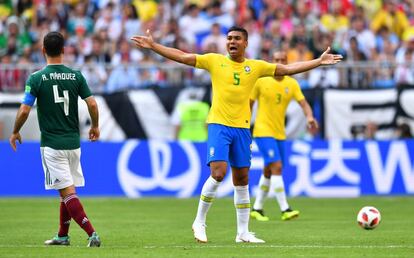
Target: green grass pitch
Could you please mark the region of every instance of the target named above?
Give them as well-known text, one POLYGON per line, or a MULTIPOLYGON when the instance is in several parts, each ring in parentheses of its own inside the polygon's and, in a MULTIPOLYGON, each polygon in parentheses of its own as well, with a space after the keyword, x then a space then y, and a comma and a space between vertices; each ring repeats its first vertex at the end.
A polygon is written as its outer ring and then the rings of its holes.
POLYGON ((0 198, 0 257, 414 257, 414 196, 408 197, 369 197, 350 199, 330 199, 290 198, 290 204, 301 211, 300 217, 296 220, 284 222, 280 221, 280 213, 274 200, 269 199, 266 203, 267 213, 272 219, 268 222, 251 221, 249 229, 265 240, 266 244, 238 244, 234 242, 236 231, 236 217, 232 198, 216 199, 210 211, 207 221, 207 232, 210 243, 204 244, 195 243, 191 229, 197 206, 198 199, 147 198, 143 199, 109 198, 81 198, 87 213, 103 241, 101 248, 87 248, 86 234, 72 221, 70 233, 71 243, 70 247, 51 246, 47 247, 43 245, 44 240, 54 235, 58 226, 58 198, 0 198), (359 228, 356 222, 356 215, 359 209, 367 204, 377 207, 382 215, 382 221, 378 228, 370 231, 359 228))

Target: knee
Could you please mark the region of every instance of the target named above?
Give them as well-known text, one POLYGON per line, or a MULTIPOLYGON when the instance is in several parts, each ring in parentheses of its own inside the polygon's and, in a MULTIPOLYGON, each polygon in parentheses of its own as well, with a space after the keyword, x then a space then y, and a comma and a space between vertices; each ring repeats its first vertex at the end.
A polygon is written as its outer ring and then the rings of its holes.
POLYGON ((265 178, 269 179, 271 176, 272 172, 270 167, 268 166, 266 166, 263 171, 263 174, 265 178))
POLYGON ((216 181, 221 182, 223 181, 226 174, 226 171, 221 168, 215 168, 213 169, 212 167, 211 171, 211 175, 216 181))
POLYGON ((279 175, 283 174, 282 173, 282 163, 281 162, 277 162, 276 165, 276 173, 279 175))
POLYGON ((276 162, 272 164, 271 169, 271 174, 274 175, 282 175, 282 163, 280 162, 276 162))
POLYGON ((238 176, 237 180, 237 184, 235 181, 234 184, 236 186, 243 186, 248 185, 248 175, 244 175, 242 176, 238 176))

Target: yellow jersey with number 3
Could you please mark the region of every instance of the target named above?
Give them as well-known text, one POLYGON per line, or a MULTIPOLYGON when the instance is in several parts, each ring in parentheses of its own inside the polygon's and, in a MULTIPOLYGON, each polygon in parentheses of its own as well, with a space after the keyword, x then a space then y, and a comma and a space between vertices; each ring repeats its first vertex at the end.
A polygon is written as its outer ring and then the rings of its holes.
POLYGON ((243 128, 250 128, 250 123, 251 115, 249 101, 249 97, 254 85, 259 78, 267 76, 273 76, 276 68, 276 64, 272 64, 264 61, 258 60, 246 59, 240 63, 232 61, 229 57, 223 55, 210 53, 196 56, 196 67, 210 71, 212 83, 212 105, 207 119, 207 123, 214 123, 232 127, 243 128))
POLYGON ((258 101, 258 109, 253 132, 253 137, 272 137, 281 140, 286 139, 285 128, 285 118, 286 110, 291 100, 294 99, 298 102, 304 99, 304 96, 297 81, 293 78, 289 76, 284 76, 282 80, 276 80, 275 78, 271 77, 262 78, 257 81, 255 85, 250 98, 258 101))

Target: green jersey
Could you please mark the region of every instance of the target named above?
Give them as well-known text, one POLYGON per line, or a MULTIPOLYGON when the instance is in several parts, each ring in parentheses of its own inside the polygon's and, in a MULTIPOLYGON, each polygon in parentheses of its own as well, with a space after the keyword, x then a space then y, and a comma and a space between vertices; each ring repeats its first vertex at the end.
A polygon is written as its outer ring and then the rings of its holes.
POLYGON ((41 70, 31 74, 26 83, 25 93, 29 93, 37 99, 37 108, 38 120, 41 133, 41 146, 56 149, 76 149, 80 147, 79 119, 78 116, 78 96, 84 99, 92 95, 84 78, 80 72, 72 69, 60 64, 57 65, 48 65, 41 70))

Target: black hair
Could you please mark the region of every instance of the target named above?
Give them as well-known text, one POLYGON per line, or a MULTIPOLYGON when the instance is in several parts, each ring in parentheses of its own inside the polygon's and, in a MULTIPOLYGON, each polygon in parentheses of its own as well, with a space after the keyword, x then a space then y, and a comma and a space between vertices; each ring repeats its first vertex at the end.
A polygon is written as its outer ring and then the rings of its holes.
POLYGON ((62 34, 56 31, 52 32, 50 32, 44 37, 43 41, 43 45, 47 56, 52 57, 56 57, 63 53, 64 45, 64 38, 62 34))
POLYGON ((247 41, 248 39, 248 34, 247 30, 241 27, 237 26, 233 26, 229 28, 227 32, 227 34, 231 32, 232 31, 236 31, 241 32, 244 36, 247 41))

